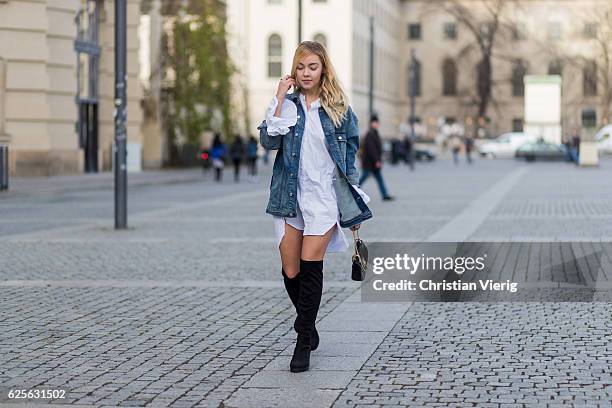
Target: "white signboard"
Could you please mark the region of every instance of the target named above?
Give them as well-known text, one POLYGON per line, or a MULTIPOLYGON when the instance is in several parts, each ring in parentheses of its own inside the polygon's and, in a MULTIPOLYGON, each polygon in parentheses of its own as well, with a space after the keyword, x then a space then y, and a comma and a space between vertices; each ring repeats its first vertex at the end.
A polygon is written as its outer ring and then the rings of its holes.
POLYGON ((525 85, 525 132, 529 133, 542 138, 552 143, 561 144, 561 77, 557 75, 542 76, 530 75, 524 77, 525 85))

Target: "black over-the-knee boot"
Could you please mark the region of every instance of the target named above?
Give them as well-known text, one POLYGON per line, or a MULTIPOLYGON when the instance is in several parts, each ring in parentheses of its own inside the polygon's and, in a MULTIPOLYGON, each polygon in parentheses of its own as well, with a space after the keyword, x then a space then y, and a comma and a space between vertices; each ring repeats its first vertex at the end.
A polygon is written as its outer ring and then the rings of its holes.
MULTIPOLYGON (((289 278, 285 272, 282 268, 282 273, 286 290, 297 312, 297 304, 299 297, 300 289, 299 274, 294 278, 289 278)), ((319 336, 317 331, 315 327, 311 334, 310 345, 311 343, 311 351, 315 351, 318 347, 319 343, 319 336)))
POLYGON ((310 341, 320 304, 323 284, 323 260, 316 261, 300 260, 300 271, 299 275, 300 289, 297 305, 297 317, 294 324, 294 328, 298 334, 296 344, 290 366, 291 372, 300 372, 308 370, 309 366, 311 349, 310 341))

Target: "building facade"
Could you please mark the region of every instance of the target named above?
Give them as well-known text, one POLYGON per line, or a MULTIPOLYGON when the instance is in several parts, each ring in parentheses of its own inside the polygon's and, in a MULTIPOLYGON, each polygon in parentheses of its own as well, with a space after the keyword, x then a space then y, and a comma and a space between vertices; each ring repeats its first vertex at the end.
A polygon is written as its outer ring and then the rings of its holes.
POLYGON ((612 66, 605 56, 612 50, 612 6, 608 1, 590 0, 573 1, 563 0, 527 0, 512 2, 488 2, 488 9, 483 1, 469 0, 442 3, 420 0, 403 1, 402 15, 404 20, 402 33, 403 99, 407 108, 409 91, 408 76, 409 56, 412 49, 416 51, 419 69, 417 88, 416 116, 432 132, 440 118, 466 125, 466 129, 476 126, 478 114, 479 63, 483 56, 478 41, 487 40, 493 19, 498 19, 492 51, 491 99, 486 112, 486 124, 492 137, 504 132, 522 130, 524 122, 524 75, 560 75, 562 80, 561 124, 566 134, 581 124, 581 109, 592 107, 597 111, 599 124, 609 124, 612 99, 607 85, 612 81, 612 66), (454 2, 460 7, 451 8, 454 2))
MULTIPOLYGON (((0 0, 0 140, 8 140, 10 173, 15 176, 40 176, 84 172, 87 160, 91 171, 111 169, 111 153, 114 130, 113 112, 114 84, 114 2, 109 0, 40 0, 34 1, 0 0), (77 61, 77 17, 95 11, 99 20, 96 36, 97 47, 84 47, 98 57, 95 70, 91 60, 82 52, 77 61), (81 123, 88 123, 88 138, 95 137, 94 149, 90 151, 92 157, 85 159, 83 134, 78 130, 81 123), (75 98, 79 91, 81 100, 96 108, 79 112, 75 98), (92 118, 97 115, 96 128, 92 118)), ((137 54, 138 50, 137 32, 139 12, 139 0, 128 0, 128 133, 130 141, 139 145, 141 117, 137 54)), ((93 20, 85 22, 81 19, 81 36, 93 26, 93 20)))
MULTIPOLYGON (((610 50, 612 8, 607 0, 519 0, 515 2, 486 2, 478 0, 436 1, 432 0, 302 0, 302 39, 316 40, 325 43, 360 121, 362 133, 367 123, 370 58, 370 15, 374 20, 374 109, 381 119, 381 134, 385 137, 397 137, 399 125, 408 122, 410 114, 410 80, 411 52, 416 54, 415 75, 416 119, 422 132, 433 138, 443 123, 457 123, 465 126, 466 132, 481 126, 486 127, 490 136, 522 128, 524 120, 524 75, 562 75, 562 125, 567 130, 580 124, 581 110, 586 107, 595 107, 601 124, 612 121, 610 85, 612 81, 612 67, 605 57, 610 50), (491 64, 491 96, 484 115, 480 115, 478 87, 483 85, 479 64, 482 60, 482 41, 493 41, 491 64)), ((290 71, 293 53, 298 42, 298 2, 291 0, 228 0, 228 21, 229 47, 237 68, 234 101, 236 120, 244 132, 252 133, 264 116, 264 110, 274 94, 279 78, 290 71)))
MULTIPOLYGON (((395 33, 399 31, 401 2, 397 0, 356 1, 336 0, 304 0, 302 10, 302 40, 315 40, 324 44, 328 50, 340 80, 360 121, 360 127, 364 132, 368 122, 369 34, 369 16, 374 15, 375 50, 374 69, 375 83, 374 90, 375 110, 381 118, 382 133, 391 134, 401 119, 399 87, 386 79, 398 77, 399 41, 395 33)), ((228 22, 229 50, 237 70, 234 80, 234 103, 236 122, 243 133, 255 134, 255 129, 264 117, 265 109, 274 95, 280 77, 290 73, 293 55, 298 43, 298 2, 291 0, 228 0, 227 4, 228 10, 228 22)))

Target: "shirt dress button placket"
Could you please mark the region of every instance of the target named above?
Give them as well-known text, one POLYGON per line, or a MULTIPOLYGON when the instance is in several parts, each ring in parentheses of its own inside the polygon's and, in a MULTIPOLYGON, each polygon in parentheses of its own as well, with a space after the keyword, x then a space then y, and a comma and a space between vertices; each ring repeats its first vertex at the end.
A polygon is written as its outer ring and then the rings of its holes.
POLYGON ((339 213, 337 205, 332 201, 337 201, 333 189, 332 178, 333 170, 335 166, 333 157, 325 146, 326 140, 325 131, 319 119, 319 114, 323 109, 317 100, 310 109, 307 109, 304 95, 299 95, 300 101, 295 104, 291 101, 286 104, 292 107, 294 122, 289 126, 295 126, 293 135, 298 137, 292 140, 296 146, 288 151, 291 163, 287 183, 291 191, 288 196, 287 200, 296 206, 297 211, 288 211, 286 217, 292 217, 291 221, 287 218, 275 217, 275 227, 279 245, 285 232, 285 223, 312 235, 324 235, 334 223, 337 227, 331 237, 326 252, 342 252, 349 248, 349 243, 339 223, 339 213), (319 180, 330 176, 329 184, 321 186, 319 180), (295 105, 301 103, 303 113, 294 112, 299 109, 295 105), (300 143, 300 159, 298 164, 297 147, 300 143), (297 193, 294 192, 294 183, 297 183, 297 193), (303 213, 304 208, 309 211, 303 213))

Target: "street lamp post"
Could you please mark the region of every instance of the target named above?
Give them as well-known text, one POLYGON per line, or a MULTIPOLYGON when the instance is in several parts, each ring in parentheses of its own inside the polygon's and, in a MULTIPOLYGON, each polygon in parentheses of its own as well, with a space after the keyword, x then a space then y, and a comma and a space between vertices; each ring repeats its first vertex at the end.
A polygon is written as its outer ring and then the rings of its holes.
POLYGON ((115 105, 114 118, 115 126, 114 161, 115 201, 115 229, 127 229, 127 224, 127 133, 126 129, 127 113, 127 77, 126 68, 127 50, 126 46, 127 26, 127 0, 115 0, 115 105))
POLYGON ((369 79, 368 102, 368 107, 370 119, 374 113, 374 64, 374 17, 370 15, 369 20, 370 43, 369 46, 369 79))
POLYGON ((416 111, 415 113, 416 101, 416 83, 417 79, 416 74, 417 74, 416 59, 416 51, 413 47, 411 50, 410 75, 409 79, 410 83, 410 116, 411 140, 414 141, 415 139, 415 119, 416 111))
POLYGON ((302 41, 302 0, 298 0, 298 43, 299 45, 302 41))

